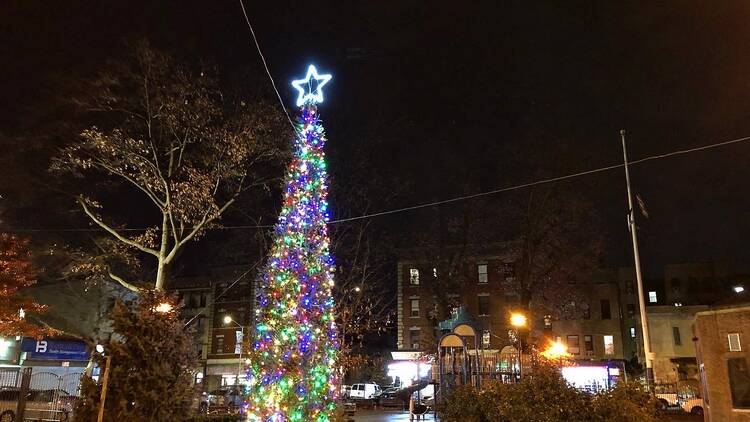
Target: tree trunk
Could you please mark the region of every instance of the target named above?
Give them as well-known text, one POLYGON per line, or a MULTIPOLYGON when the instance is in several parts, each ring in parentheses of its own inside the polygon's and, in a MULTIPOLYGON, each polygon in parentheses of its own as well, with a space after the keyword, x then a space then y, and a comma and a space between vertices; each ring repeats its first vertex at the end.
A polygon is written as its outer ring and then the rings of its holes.
POLYGON ((168 262, 166 262, 167 254, 167 250, 169 243, 168 220, 168 214, 164 213, 161 235, 161 243, 159 251, 157 272, 155 284, 155 290, 164 290, 164 286, 166 281, 168 262))

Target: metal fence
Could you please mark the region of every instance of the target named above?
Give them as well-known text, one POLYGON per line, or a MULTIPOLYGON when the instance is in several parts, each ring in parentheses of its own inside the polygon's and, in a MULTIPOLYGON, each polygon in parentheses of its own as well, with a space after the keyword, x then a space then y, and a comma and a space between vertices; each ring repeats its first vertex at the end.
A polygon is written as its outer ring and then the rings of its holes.
POLYGON ((70 419, 79 384, 79 373, 66 374, 61 376, 50 372, 39 371, 34 373, 32 368, 24 368, 22 369, 0 369, 0 422, 20 422, 25 421, 64 422, 70 419))

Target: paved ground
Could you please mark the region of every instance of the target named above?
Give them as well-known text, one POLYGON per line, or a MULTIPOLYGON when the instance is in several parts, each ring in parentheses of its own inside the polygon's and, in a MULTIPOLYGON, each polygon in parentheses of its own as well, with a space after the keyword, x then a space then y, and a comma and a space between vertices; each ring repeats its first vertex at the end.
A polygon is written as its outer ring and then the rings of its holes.
MULTIPOLYGON (((402 411, 367 410, 358 410, 354 418, 354 422, 409 422, 409 417, 408 412, 402 411)), ((666 422, 702 422, 703 418, 698 416, 688 415, 666 415, 661 419, 666 422)), ((431 422, 435 422, 434 414, 428 414, 426 421, 431 422)))
MULTIPOLYGON (((402 411, 371 410, 358 410, 354 419, 355 422, 409 422, 409 417, 408 412, 402 411)), ((429 422, 435 422, 434 414, 429 414, 425 420, 429 422)))

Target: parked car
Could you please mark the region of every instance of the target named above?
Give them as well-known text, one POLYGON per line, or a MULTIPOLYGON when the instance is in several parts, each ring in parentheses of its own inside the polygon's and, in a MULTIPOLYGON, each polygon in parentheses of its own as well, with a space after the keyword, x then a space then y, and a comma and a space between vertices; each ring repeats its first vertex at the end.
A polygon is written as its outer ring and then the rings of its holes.
POLYGON ((403 409, 406 407, 406 402, 403 397, 403 395, 399 395, 394 391, 390 391, 388 392, 383 392, 378 399, 378 405, 381 407, 393 407, 403 409))
MULTIPOLYGON (((68 421, 72 411, 73 397, 64 390, 54 389, 52 390, 33 390, 26 393, 26 402, 24 415, 24 419, 34 420, 57 421, 63 422, 68 421)), ((0 422, 14 422, 17 420, 16 415, 18 401, 21 396, 19 387, 5 387, 0 390, 0 422)))
POLYGON ((672 406, 678 406, 678 393, 658 393, 658 391, 655 395, 657 399, 660 409, 664 410, 672 406))
POLYGON ((681 408, 686 412, 690 413, 694 415, 698 415, 702 416, 704 413, 704 403, 702 398, 698 397, 692 397, 694 398, 682 399, 679 403, 681 408))
POLYGON ((376 384, 372 383, 358 383, 352 385, 350 393, 350 397, 354 399, 372 399, 377 397, 381 392, 380 386, 376 384))

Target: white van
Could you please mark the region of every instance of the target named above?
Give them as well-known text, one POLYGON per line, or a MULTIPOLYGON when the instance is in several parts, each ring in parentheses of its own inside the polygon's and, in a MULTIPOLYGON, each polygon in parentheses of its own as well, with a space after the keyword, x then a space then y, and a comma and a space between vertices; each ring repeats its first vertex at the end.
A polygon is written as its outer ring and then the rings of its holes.
POLYGON ((356 399, 370 399, 375 398, 379 396, 381 392, 380 386, 376 384, 370 383, 359 383, 352 385, 350 393, 350 397, 356 399))

